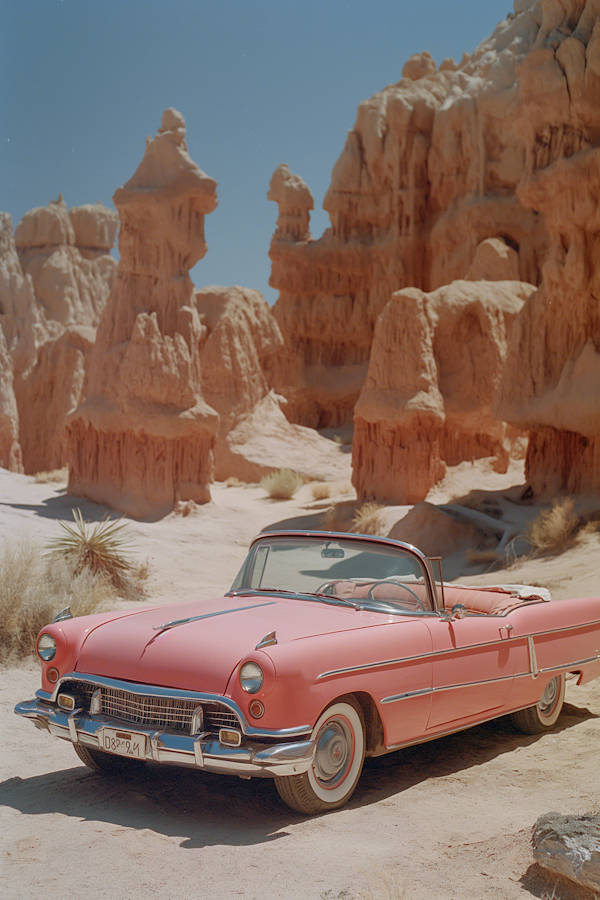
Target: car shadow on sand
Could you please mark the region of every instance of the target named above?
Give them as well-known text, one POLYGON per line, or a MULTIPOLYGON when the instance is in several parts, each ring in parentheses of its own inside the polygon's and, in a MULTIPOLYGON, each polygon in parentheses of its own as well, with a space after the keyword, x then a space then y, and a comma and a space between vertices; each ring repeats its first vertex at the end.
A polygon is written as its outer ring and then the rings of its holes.
MULTIPOLYGON (((28 815, 60 814, 81 820, 103 822, 126 828, 147 829, 179 840, 181 848, 192 849, 215 845, 248 846, 266 843, 286 837, 285 827, 305 820, 282 804, 272 779, 243 779, 149 764, 144 772, 126 777, 100 777, 79 766, 27 778, 13 777, 0 784, 0 804, 28 815)), ((359 784, 347 808, 356 809, 396 796, 425 781, 450 775, 485 763, 520 747, 527 747, 540 738, 516 733, 507 719, 500 719, 453 735, 366 761, 359 784)), ((567 704, 555 732, 567 730, 587 718, 597 717, 588 710, 567 704)))
MULTIPOLYGON (((430 778, 440 778, 480 766, 514 750, 531 746, 541 739, 544 735, 526 735, 516 730, 508 715, 423 744, 412 746, 375 759, 366 759, 362 776, 352 802, 373 803, 408 789, 430 778), (390 779, 381 775, 386 770, 397 774, 390 779)), ((568 730, 586 719, 599 718, 595 713, 585 708, 565 703, 560 718, 551 733, 556 734, 568 730)))

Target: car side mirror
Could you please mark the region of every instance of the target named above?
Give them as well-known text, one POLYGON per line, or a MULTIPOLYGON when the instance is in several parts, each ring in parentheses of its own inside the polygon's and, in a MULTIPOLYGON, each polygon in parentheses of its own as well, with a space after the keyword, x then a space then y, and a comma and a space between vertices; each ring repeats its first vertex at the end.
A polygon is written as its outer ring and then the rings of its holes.
POLYGON ((457 619, 462 619, 466 617, 468 612, 464 604, 458 603, 451 608, 450 613, 444 613, 441 620, 449 622, 453 621, 457 619))

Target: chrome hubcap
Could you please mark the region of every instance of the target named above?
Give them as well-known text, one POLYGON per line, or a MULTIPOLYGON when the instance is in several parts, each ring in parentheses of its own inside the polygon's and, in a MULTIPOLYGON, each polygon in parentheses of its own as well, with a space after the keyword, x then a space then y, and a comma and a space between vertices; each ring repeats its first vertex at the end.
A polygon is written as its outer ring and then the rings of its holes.
POLYGON ((317 747, 313 770, 316 778, 330 786, 342 780, 352 759, 353 739, 351 730, 340 720, 331 720, 323 725, 317 737, 317 747))
POLYGON ((553 678, 549 683, 543 693, 538 705, 539 712, 543 715, 547 715, 551 713, 557 699, 559 692, 559 678, 553 678))

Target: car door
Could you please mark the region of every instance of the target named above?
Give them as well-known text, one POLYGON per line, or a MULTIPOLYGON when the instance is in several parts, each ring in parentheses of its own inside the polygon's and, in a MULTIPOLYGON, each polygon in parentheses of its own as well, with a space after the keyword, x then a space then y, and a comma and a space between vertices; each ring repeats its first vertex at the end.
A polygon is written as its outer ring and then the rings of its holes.
POLYGON ((513 688, 515 663, 515 644, 512 639, 513 629, 509 615, 469 614, 465 618, 448 620, 443 617, 427 619, 432 638, 432 700, 427 731, 450 730, 469 724, 469 720, 475 721, 494 717, 508 703, 513 688))

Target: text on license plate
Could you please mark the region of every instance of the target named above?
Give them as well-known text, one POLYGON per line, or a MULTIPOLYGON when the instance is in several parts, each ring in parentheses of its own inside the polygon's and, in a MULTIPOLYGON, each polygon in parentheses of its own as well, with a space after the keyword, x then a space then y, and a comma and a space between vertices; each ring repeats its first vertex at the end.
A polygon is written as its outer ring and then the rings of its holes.
POLYGON ((99 748, 103 751, 125 756, 141 759, 146 759, 146 735, 134 732, 124 731, 108 728, 103 728, 98 735, 99 741, 99 748))

